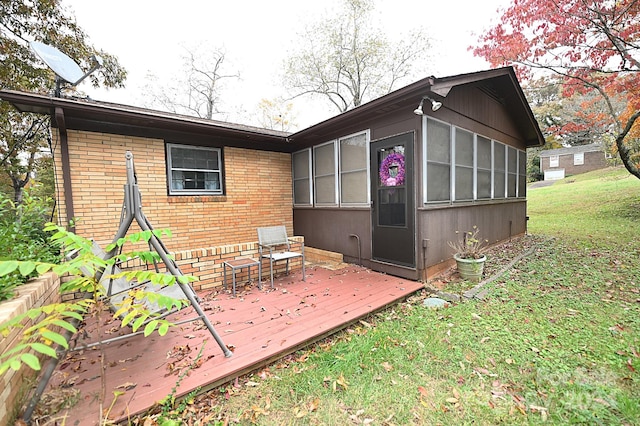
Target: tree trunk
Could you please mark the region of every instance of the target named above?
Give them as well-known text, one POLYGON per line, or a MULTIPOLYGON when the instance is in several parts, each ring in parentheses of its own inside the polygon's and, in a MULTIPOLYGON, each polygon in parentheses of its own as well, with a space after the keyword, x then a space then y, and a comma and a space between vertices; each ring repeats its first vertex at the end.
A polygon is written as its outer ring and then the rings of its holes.
POLYGON ((621 159, 624 165, 628 172, 640 180, 640 170, 631 157, 631 152, 629 148, 625 145, 624 140, 627 135, 631 129, 636 120, 640 117, 640 111, 638 111, 630 117, 624 129, 617 135, 616 140, 616 145, 621 159))

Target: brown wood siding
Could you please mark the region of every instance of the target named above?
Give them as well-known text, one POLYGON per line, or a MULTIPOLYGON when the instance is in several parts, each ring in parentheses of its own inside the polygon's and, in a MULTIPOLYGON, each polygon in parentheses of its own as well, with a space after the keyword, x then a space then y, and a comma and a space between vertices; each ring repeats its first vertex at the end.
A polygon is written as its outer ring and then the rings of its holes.
MULTIPOLYGON (((415 191, 413 195, 416 207, 416 268, 407 268, 371 260, 371 218, 369 209, 319 208, 294 208, 294 234, 304 236, 307 246, 343 253, 346 261, 356 261, 356 246, 349 234, 356 234, 360 237, 363 264, 375 270, 412 279, 424 278, 424 268, 434 266, 452 258, 452 251, 446 242, 456 238, 455 231, 468 231, 476 224, 480 229, 483 237, 494 243, 526 232, 526 199, 492 201, 488 202, 422 207, 423 177, 422 117, 414 114, 411 108, 387 110, 363 118, 358 122, 326 133, 314 143, 318 144, 369 128, 371 142, 410 131, 414 131, 414 167, 415 191), (423 240, 427 244, 426 254, 423 248, 423 240)), ((503 103, 475 85, 453 87, 444 101, 445 106, 435 112, 425 107, 425 113, 429 116, 522 150, 527 149, 524 140, 503 103)), ((371 170, 373 176, 378 170, 371 170)))
POLYGON ((344 254, 345 261, 354 263, 358 261, 358 242, 356 238, 349 235, 357 235, 360 240, 361 255, 363 259, 371 259, 371 214, 369 209, 323 209, 295 208, 294 213, 294 235, 305 235, 305 245, 344 254))
POLYGON ((515 124, 509 117, 509 113, 504 105, 475 86, 462 86, 453 88, 445 100, 445 107, 434 113, 428 113, 433 117, 506 144, 524 150, 526 148, 519 131, 515 124))
POLYGON ((419 236, 418 240, 421 254, 420 265, 424 265, 423 241, 427 239, 426 258, 427 266, 432 266, 452 258, 453 251, 448 245, 448 241, 455 241, 460 233, 473 230, 473 226, 477 226, 483 239, 487 239, 491 244, 506 240, 512 237, 526 232, 526 201, 521 200, 507 202, 477 205, 451 206, 453 207, 421 209, 418 212, 419 236))

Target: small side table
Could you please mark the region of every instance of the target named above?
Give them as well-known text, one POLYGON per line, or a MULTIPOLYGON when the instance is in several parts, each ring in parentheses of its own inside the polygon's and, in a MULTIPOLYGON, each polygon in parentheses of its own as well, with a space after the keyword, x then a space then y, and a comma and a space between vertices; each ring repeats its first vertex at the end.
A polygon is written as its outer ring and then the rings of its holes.
POLYGON ((227 268, 230 268, 232 273, 232 293, 235 298, 236 292, 236 271, 247 267, 248 272, 248 276, 249 282, 251 279, 251 266, 258 266, 258 287, 262 290, 261 281, 261 262, 250 258, 241 258, 225 261, 223 263, 223 277, 224 288, 227 289, 227 268))

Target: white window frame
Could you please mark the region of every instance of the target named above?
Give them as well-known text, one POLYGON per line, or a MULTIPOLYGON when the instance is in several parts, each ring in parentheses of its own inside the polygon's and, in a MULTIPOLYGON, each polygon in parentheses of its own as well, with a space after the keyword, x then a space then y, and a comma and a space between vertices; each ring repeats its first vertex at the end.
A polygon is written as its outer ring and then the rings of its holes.
POLYGON ((518 150, 514 147, 506 144, 506 166, 507 170, 506 185, 506 198, 517 198, 518 194, 519 175, 518 174, 518 150), (511 166, 510 161, 512 161, 512 154, 513 156, 514 167, 512 171, 508 168, 511 166), (513 187, 510 187, 509 179, 511 178, 513 179, 513 187), (508 195, 512 189, 513 196, 508 195))
POLYGON ((313 160, 312 155, 311 148, 307 148, 293 153, 292 156, 292 164, 293 202, 294 206, 312 206, 313 204, 314 193, 313 190, 313 182, 314 178, 313 173, 313 160), (293 156, 297 154, 301 154, 306 152, 308 156, 308 177, 296 179, 295 174, 293 156), (308 180, 309 198, 308 203, 296 203, 295 182, 304 179, 308 180))
POLYGON ((523 158, 526 166, 526 151, 514 147, 472 131, 432 117, 423 116, 422 123, 422 149, 423 153, 422 164, 422 205, 451 204, 469 202, 479 202, 493 200, 506 200, 525 197, 526 193, 520 195, 520 181, 524 176, 526 180, 526 170, 522 170, 520 159, 523 158), (427 180, 429 163, 428 158, 427 133, 428 119, 450 126, 451 135, 450 156, 450 177, 449 188, 450 200, 428 201, 428 184, 427 180), (456 128, 473 134, 473 200, 462 199, 456 200, 455 182, 457 165, 455 152, 456 146, 456 128), (490 170, 478 167, 478 140, 479 136, 490 142, 490 170), (478 198, 478 170, 490 171, 490 198, 478 198), (504 191, 499 194, 495 193, 495 186, 497 173, 495 161, 495 155, 498 148, 504 152, 504 164, 499 172, 504 181, 504 191), (509 196, 509 175, 515 178, 515 196, 509 196), (509 171, 509 154, 515 155, 516 163, 516 170, 509 171))
POLYGON ((366 207, 370 206, 371 194, 371 185, 370 162, 369 160, 370 156, 370 130, 368 129, 363 131, 340 137, 337 141, 338 159, 337 165, 338 169, 338 185, 339 199, 340 207, 366 207), (358 136, 364 134, 365 136, 365 162, 366 166, 364 169, 348 171, 348 172, 366 171, 366 201, 361 203, 347 203, 342 200, 342 177, 345 172, 341 169, 342 146, 341 142, 342 140, 358 136))
POLYGON ((584 165, 584 152, 580 152, 578 153, 574 153, 573 158, 573 165, 577 166, 580 165, 584 165))
POLYGON ((474 133, 474 180, 475 184, 474 191, 474 200, 476 201, 489 200, 493 198, 493 141, 492 139, 480 134, 474 133), (478 156, 479 154, 478 141, 479 136, 489 142, 489 169, 479 167, 478 156), (479 198, 478 193, 478 175, 479 171, 489 172, 489 178, 490 182, 489 195, 488 197, 479 198))
POLYGON ((507 145, 501 142, 496 140, 492 140, 493 144, 492 153, 492 199, 508 199, 508 152, 507 145), (503 150, 504 165, 502 165, 503 169, 502 171, 504 184, 503 193, 501 194, 495 194, 495 177, 498 171, 496 170, 495 157, 496 150, 500 150, 499 149, 503 150))
POLYGON ((196 146, 171 143, 166 143, 167 180, 169 195, 220 195, 224 194, 224 181, 222 157, 222 149, 220 148, 196 146), (172 156, 171 149, 175 147, 176 148, 207 151, 216 153, 218 160, 218 169, 177 168, 172 167, 172 156), (172 171, 180 171, 179 170, 192 172, 213 173, 217 173, 219 177, 219 188, 213 189, 174 189, 172 182, 172 171))
POLYGON ((526 197, 526 181, 527 177, 526 164, 527 164, 526 151, 521 150, 517 149, 518 163, 518 168, 517 175, 518 177, 516 198, 522 198, 526 197), (520 192, 521 187, 524 190, 522 194, 520 192), (522 185, 520 184, 522 180, 522 185))
POLYGON ((477 181, 477 160, 476 137, 476 133, 468 130, 461 127, 452 125, 451 142, 451 157, 452 161, 450 178, 451 182, 451 200, 459 203, 472 201, 477 199, 477 193, 476 189, 477 181), (457 162, 456 153, 457 137, 456 139, 457 129, 471 134, 472 139, 472 143, 471 147, 472 151, 472 166, 460 165, 457 162), (472 199, 464 198, 458 199, 458 195, 456 193, 456 169, 459 167, 469 169, 472 171, 472 199))
POLYGON ((338 155, 337 140, 333 140, 328 142, 314 146, 313 151, 313 200, 314 206, 323 207, 335 207, 339 205, 338 201, 339 197, 339 187, 338 170, 339 160, 338 155), (316 153, 317 149, 329 145, 333 145, 334 169, 332 173, 319 176, 317 175, 316 164, 317 157, 316 153), (333 176, 334 182, 334 191, 333 202, 325 203, 321 203, 317 201, 317 195, 318 185, 316 181, 318 177, 327 177, 329 176, 333 176))
POLYGON ((454 198, 454 188, 455 184, 450 180, 454 178, 452 170, 455 153, 451 151, 453 148, 453 140, 454 136, 453 134, 455 126, 445 121, 423 115, 422 120, 422 137, 423 165, 422 169, 423 205, 430 205, 451 203, 454 198), (450 150, 449 166, 450 170, 449 195, 449 200, 428 201, 428 184, 427 180, 428 170, 427 172, 429 157, 428 158, 427 124, 428 120, 432 120, 449 126, 450 134, 450 150))
POLYGON ((550 155, 549 158, 549 167, 551 168, 555 168, 559 167, 559 155, 550 155))

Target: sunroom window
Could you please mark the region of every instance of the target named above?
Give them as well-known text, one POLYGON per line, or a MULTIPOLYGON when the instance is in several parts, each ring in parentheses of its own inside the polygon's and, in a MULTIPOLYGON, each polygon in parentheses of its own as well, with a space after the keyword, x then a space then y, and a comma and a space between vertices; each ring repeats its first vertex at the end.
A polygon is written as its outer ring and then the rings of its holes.
POLYGON ((477 135, 477 199, 490 199, 492 195, 492 143, 490 139, 477 135))
POLYGON ((474 196, 474 137, 473 133, 457 128, 455 128, 455 180, 455 200, 473 200, 474 196))
POLYGON ((493 198, 504 198, 506 193, 506 170, 505 163, 506 165, 505 145, 494 141, 493 154, 494 188, 493 198))
POLYGON ((508 167, 507 172, 508 179, 507 180, 507 196, 511 198, 517 196, 518 177, 518 165, 517 150, 512 147, 508 147, 507 151, 508 155, 507 160, 508 167))
POLYGON ((314 172, 315 194, 315 205, 337 205, 337 160, 336 143, 333 141, 328 143, 314 147, 314 172))
POLYGON ((445 123, 429 119, 426 130, 427 140, 426 156, 427 160, 427 173, 426 180, 427 202, 446 201, 450 201, 451 175, 451 126, 445 123))
POLYGON ((526 152, 522 151, 518 151, 518 197, 526 197, 526 163, 527 161, 526 152))
POLYGON ((311 194, 311 169, 311 149, 305 149, 305 150, 294 153, 292 157, 293 169, 293 181, 294 205, 312 205, 311 194))
POLYGON ((167 154, 169 189, 170 195, 201 194, 223 194, 222 177, 221 149, 216 148, 200 147, 172 144, 167 144, 167 154))
POLYGON ((430 118, 425 118, 423 122, 423 143, 425 159, 423 177, 423 189, 424 203, 463 202, 522 197, 526 196, 526 152, 467 130, 430 118))
POLYGON ((368 133, 364 132, 340 139, 340 199, 341 205, 367 205, 369 200, 368 177, 368 133))

